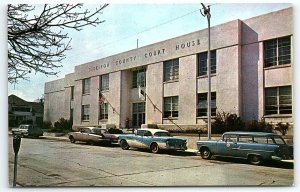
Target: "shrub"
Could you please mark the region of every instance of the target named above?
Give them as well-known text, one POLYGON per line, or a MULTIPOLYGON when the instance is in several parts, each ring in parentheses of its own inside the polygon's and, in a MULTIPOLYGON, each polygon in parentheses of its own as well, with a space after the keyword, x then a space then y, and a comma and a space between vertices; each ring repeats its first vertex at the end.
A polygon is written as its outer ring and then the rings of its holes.
POLYGON ((275 130, 279 130, 277 131, 281 132, 282 135, 285 136, 289 128, 289 123, 284 124, 280 122, 276 124, 275 130))
POLYGON ((273 125, 271 123, 265 122, 266 121, 262 118, 261 120, 253 120, 248 124, 247 125, 245 130, 255 132, 271 132, 269 133, 273 132, 274 128, 273 130, 273 125))
POLYGON ((222 112, 223 113, 218 112, 211 126, 212 128, 212 133, 217 134, 221 134, 228 131, 239 131, 244 130, 245 125, 241 118, 236 115, 237 114, 233 114, 222 112))
POLYGON ((61 118, 56 122, 54 124, 54 130, 52 131, 57 132, 61 132, 68 131, 72 129, 72 122, 73 121, 69 120, 63 118, 61 118))
POLYGON ((48 129, 52 128, 52 123, 49 121, 44 121, 42 125, 42 129, 48 129))

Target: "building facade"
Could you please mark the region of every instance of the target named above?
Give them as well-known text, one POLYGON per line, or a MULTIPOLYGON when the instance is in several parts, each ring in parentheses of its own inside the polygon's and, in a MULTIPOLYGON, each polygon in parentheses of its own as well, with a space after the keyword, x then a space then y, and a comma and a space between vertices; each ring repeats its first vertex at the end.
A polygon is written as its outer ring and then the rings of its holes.
POLYGON ((9 127, 16 127, 20 125, 21 124, 32 124, 36 126, 41 126, 43 123, 43 114, 44 110, 43 103, 43 99, 39 99, 41 100, 37 102, 29 102, 22 99, 14 95, 9 95, 8 98, 8 113, 9 127))
MULTIPOLYGON (((46 83, 44 93, 45 100, 44 107, 44 120, 54 122, 62 117, 68 119, 72 118, 74 127, 86 126, 119 127, 136 127, 153 125, 166 129, 176 129, 175 123, 184 129, 200 129, 206 127, 207 117, 207 95, 208 89, 207 66, 207 52, 208 48, 207 35, 208 31, 205 29, 185 35, 139 48, 81 65, 75 66, 75 72, 67 75, 63 78, 46 83), (139 91, 141 89, 145 93, 144 98, 139 91)), ((212 112, 213 116, 218 112, 234 113, 246 120, 257 120, 263 118, 271 122, 286 122, 293 123, 292 95, 293 88, 293 13, 291 8, 281 10, 245 20, 236 20, 212 27, 211 32, 211 90, 212 112)))

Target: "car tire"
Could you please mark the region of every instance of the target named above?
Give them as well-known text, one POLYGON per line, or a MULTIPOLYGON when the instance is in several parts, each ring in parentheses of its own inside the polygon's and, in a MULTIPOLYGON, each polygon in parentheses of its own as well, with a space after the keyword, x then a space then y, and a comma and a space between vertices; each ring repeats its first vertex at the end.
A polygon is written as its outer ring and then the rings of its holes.
POLYGON ((70 136, 69 138, 71 143, 75 143, 75 140, 73 136, 70 136))
POLYGON ((250 164, 254 165, 258 165, 262 164, 262 158, 258 155, 250 155, 249 154, 248 159, 250 163, 250 164))
POLYGON ((121 140, 120 143, 121 148, 124 150, 128 150, 130 146, 128 144, 126 140, 121 140))
POLYGON ((200 154, 203 159, 210 159, 212 155, 211 151, 206 147, 205 147, 201 149, 200 154))
POLYGON ((158 153, 159 151, 159 147, 157 143, 152 143, 150 147, 151 152, 154 153, 158 153))

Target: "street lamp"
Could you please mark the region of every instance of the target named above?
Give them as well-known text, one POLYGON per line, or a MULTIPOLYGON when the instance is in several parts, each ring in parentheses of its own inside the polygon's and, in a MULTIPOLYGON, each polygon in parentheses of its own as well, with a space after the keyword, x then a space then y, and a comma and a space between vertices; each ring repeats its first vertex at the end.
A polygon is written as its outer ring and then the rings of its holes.
POLYGON ((211 16, 210 12, 210 8, 208 5, 206 9, 205 5, 202 2, 201 4, 203 8, 203 13, 201 9, 200 10, 200 14, 201 12, 202 16, 207 17, 208 25, 208 47, 207 62, 207 66, 208 84, 208 96, 207 101, 208 115, 208 138, 210 141, 211 137, 211 66, 210 68, 211 64, 210 43, 210 20, 211 16))

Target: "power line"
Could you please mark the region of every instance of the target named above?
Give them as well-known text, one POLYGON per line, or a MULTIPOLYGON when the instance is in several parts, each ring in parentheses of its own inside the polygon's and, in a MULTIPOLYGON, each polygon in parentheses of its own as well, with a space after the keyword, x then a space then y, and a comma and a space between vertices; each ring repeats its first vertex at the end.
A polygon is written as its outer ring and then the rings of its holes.
MULTIPOLYGON (((171 19, 159 24, 153 26, 143 30, 137 33, 128 35, 115 40, 105 44, 101 45, 102 46, 91 48, 94 49, 100 49, 107 46, 124 40, 141 34, 149 31, 162 26, 163 25, 165 25, 174 21, 182 18, 197 12, 201 9, 199 9, 189 12, 182 15, 171 19)), ((80 52, 80 54, 87 53, 90 51, 86 51, 84 52, 80 52)), ((69 58, 74 56, 78 56, 76 55, 78 54, 69 56, 69 58)), ((211 4, 213 5, 208 5, 210 6, 217 5, 215 4, 211 4)))

